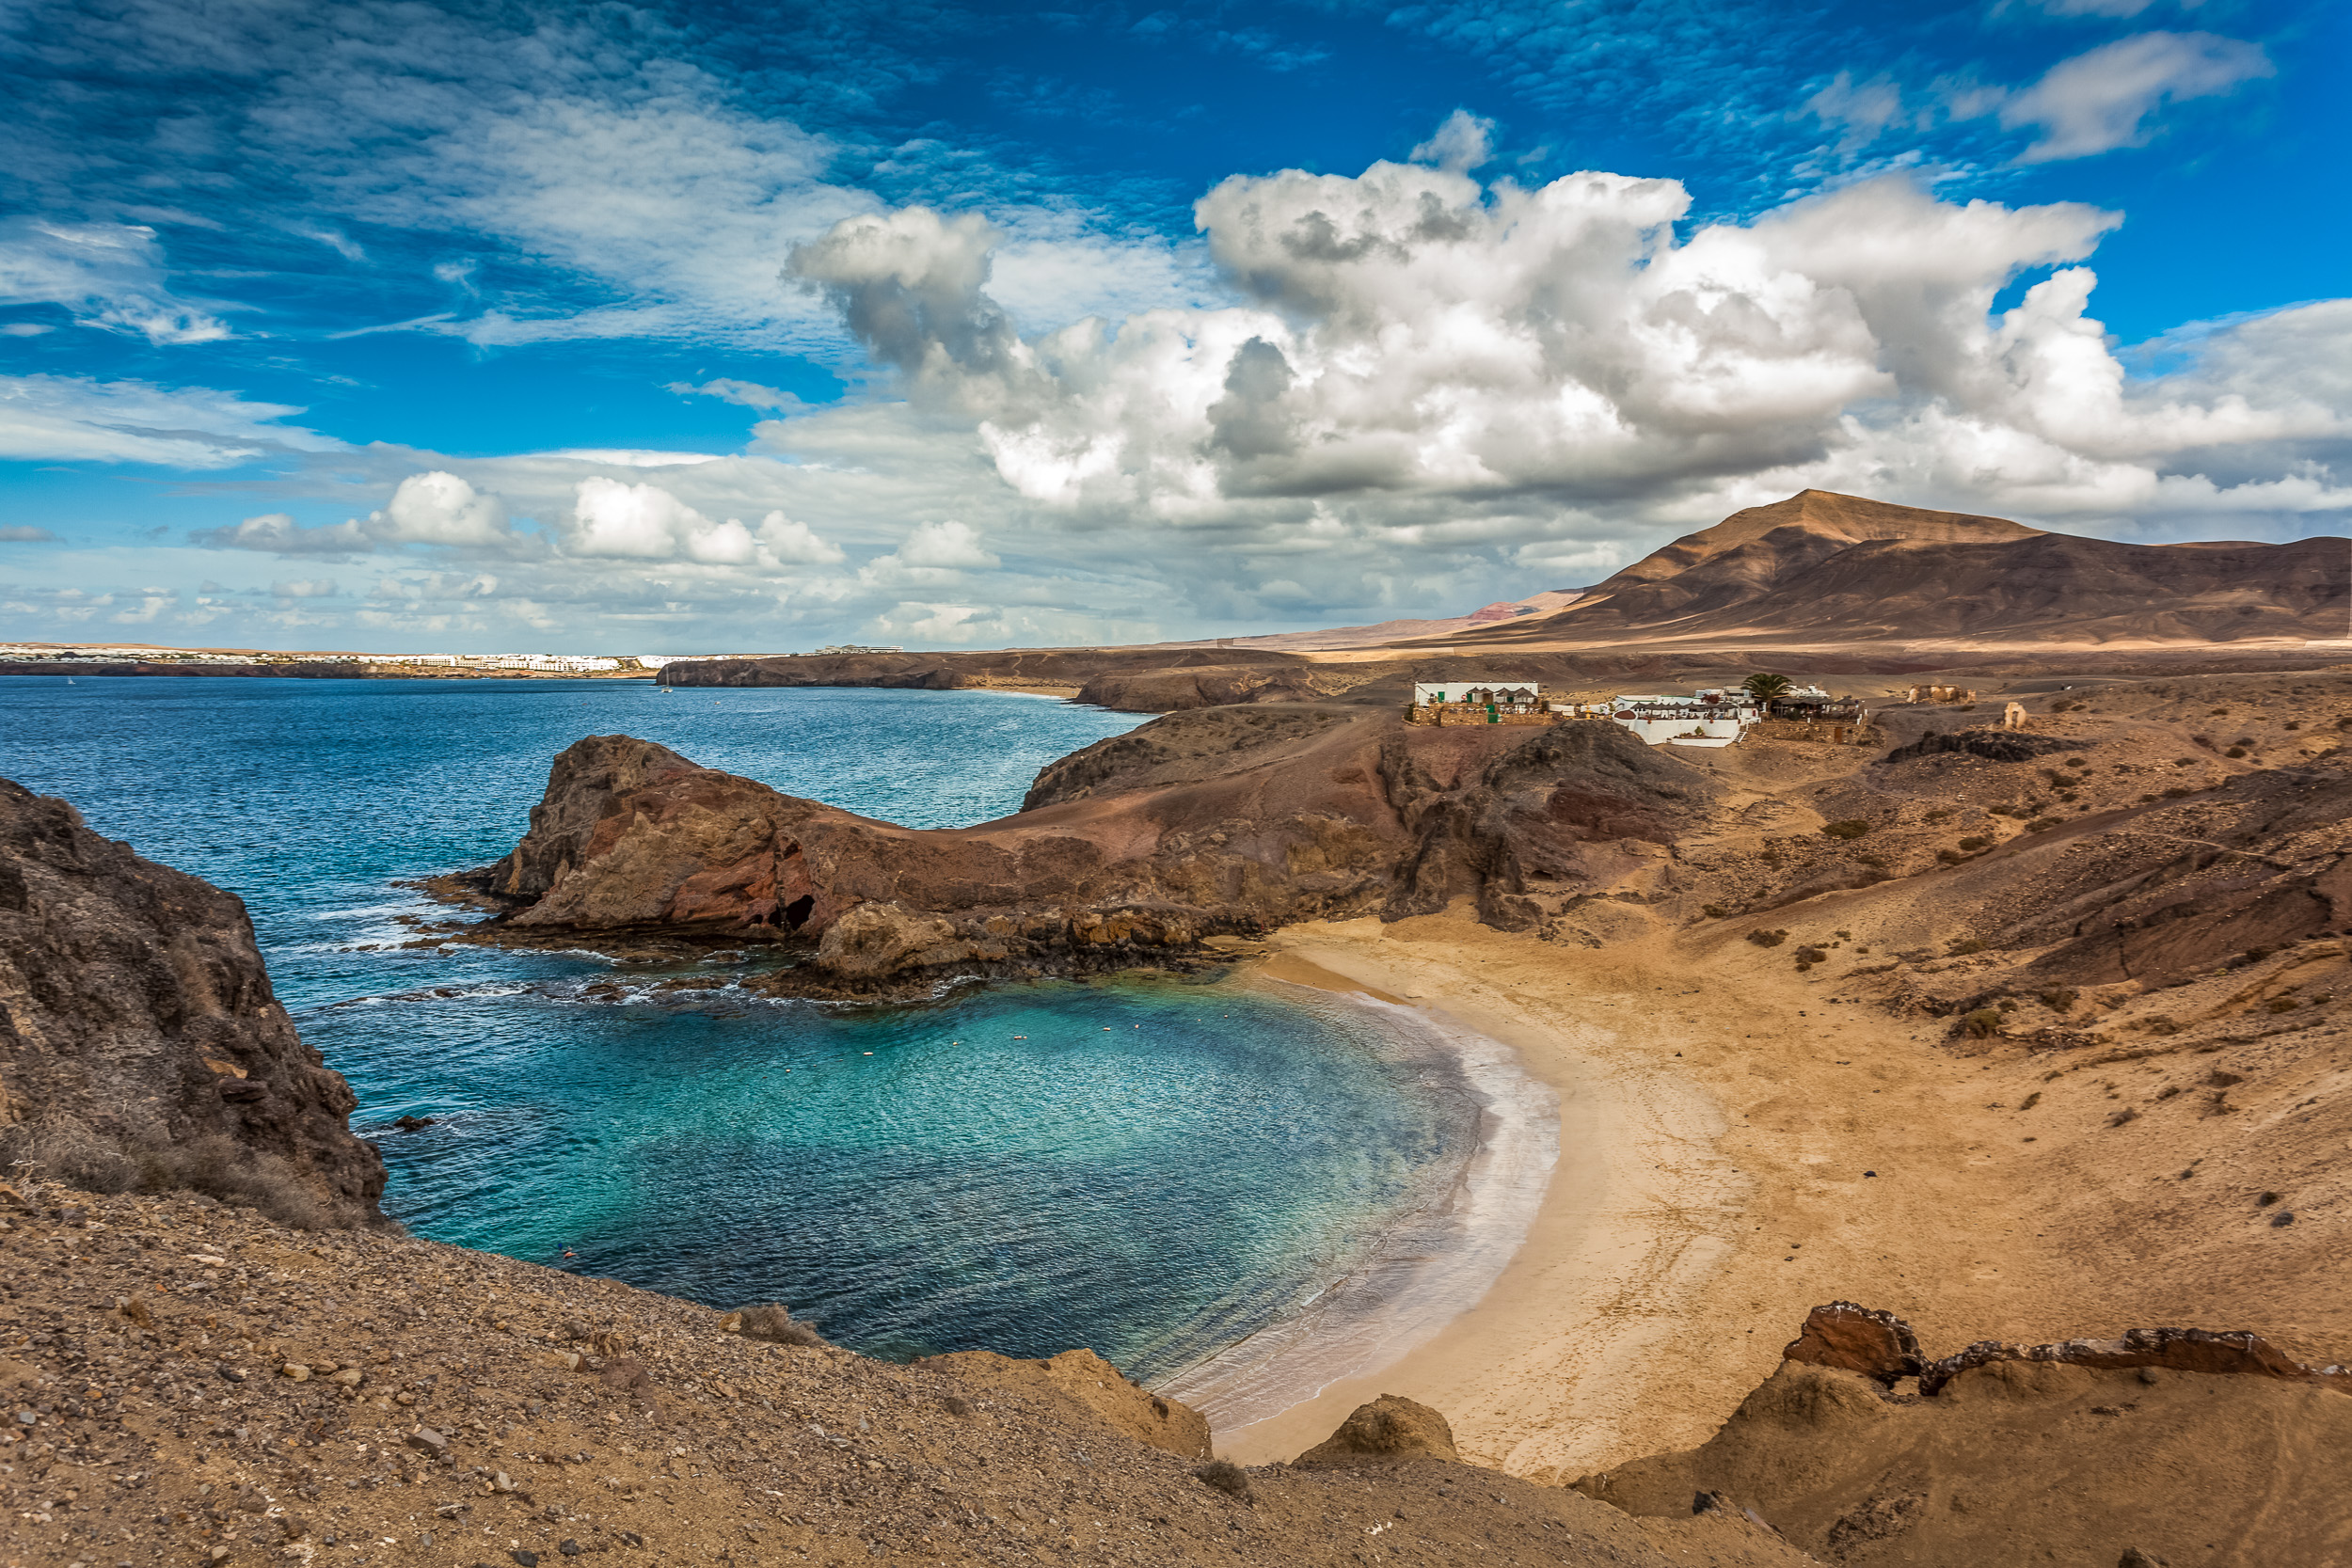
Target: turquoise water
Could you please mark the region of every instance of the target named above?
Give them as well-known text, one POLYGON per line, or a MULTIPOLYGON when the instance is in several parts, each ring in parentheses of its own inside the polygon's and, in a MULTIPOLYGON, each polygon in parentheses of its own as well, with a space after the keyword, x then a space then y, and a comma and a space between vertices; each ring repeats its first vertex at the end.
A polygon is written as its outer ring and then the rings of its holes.
POLYGON ((667 692, 641 684, 0 678, 0 774, 74 801, 96 830, 239 893, 251 910, 281 1001, 361 1098, 354 1122, 380 1141, 392 1177, 384 1206, 421 1234, 635 1283, 719 1306, 780 1299, 853 1348, 896 1356, 980 1346, 1029 1356, 1086 1344, 1151 1380, 1293 1313, 1449 1187, 1476 1137, 1477 1107, 1443 1053, 1342 1002, 1164 977, 961 989, 924 1006, 852 1007, 758 999, 727 984, 727 964, 617 969, 593 957, 396 946, 438 911, 394 882, 491 860, 513 845, 558 750, 588 733, 632 733, 790 792, 917 826, 960 825, 1010 813, 1043 763, 1141 721, 1071 705, 994 693, 759 689, 667 692), (435 1118, 413 1134, 385 1125, 403 1114, 435 1118))

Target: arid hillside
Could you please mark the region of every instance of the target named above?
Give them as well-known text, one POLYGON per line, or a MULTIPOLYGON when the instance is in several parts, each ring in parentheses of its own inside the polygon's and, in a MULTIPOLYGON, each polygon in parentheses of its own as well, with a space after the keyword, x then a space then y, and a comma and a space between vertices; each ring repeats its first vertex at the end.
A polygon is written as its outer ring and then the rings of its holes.
POLYGON ((1666 546, 1605 581, 1557 614, 1449 638, 1462 653, 1516 646, 1598 645, 1695 638, 1785 639, 1795 644, 2041 639, 2077 643, 2206 642, 2342 638, 2352 622, 2352 540, 2317 538, 2280 544, 2136 545, 2033 530, 2007 520, 1936 512, 1809 490, 1784 501, 1746 511, 1666 546))

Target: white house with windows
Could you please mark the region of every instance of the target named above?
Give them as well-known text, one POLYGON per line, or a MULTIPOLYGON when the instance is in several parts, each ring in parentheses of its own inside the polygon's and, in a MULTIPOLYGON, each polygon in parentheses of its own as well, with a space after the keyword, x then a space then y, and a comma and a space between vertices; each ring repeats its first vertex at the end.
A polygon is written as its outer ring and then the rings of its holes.
POLYGON ((1415 683, 1412 701, 1415 706, 1464 704, 1507 707, 1532 706, 1542 699, 1540 684, 1532 680, 1478 676, 1415 683))
POLYGON ((1668 744, 1716 749, 1733 744, 1763 716, 1756 700, 1741 689, 1702 689, 1688 696, 1660 695, 1620 695, 1608 702, 1603 710, 1609 718, 1651 745, 1668 744))

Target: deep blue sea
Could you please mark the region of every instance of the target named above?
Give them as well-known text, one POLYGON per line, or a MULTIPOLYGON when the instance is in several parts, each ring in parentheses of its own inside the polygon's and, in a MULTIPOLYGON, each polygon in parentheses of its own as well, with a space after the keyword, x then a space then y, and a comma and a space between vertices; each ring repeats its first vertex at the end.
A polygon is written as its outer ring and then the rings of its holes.
POLYGON ((381 1143, 391 1175, 384 1207, 421 1234, 726 1306, 779 1299, 852 1348, 891 1357, 981 1346, 1022 1356, 1089 1345, 1150 1382, 1296 1312, 1453 1182, 1476 1136, 1478 1108, 1446 1061, 1353 1004, 1228 982, 1162 978, 961 988, 923 1006, 853 1006, 756 999, 732 988, 665 991, 658 982, 729 967, 619 968, 595 957, 397 946, 446 912, 395 883, 496 859, 519 837, 556 752, 591 733, 631 733, 786 791, 915 826, 963 825, 1010 814, 1043 764, 1142 721, 1057 701, 988 692, 659 689, 641 683, 0 677, 0 774, 73 801, 95 830, 239 894, 249 907, 281 1001, 361 1100, 354 1124, 381 1143), (435 1119, 417 1133, 388 1128, 403 1114, 435 1119))

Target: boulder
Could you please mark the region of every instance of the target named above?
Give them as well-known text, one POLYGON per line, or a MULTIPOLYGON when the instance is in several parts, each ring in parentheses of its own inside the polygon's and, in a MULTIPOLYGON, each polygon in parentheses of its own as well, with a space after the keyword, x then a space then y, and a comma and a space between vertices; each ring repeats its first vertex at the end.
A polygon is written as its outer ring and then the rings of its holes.
POLYGON ((1348 1464, 1425 1457, 1458 1463, 1459 1458, 1448 1420, 1438 1411, 1400 1396, 1385 1394, 1355 1410, 1327 1440, 1300 1456, 1298 1464, 1348 1464))
POLYGON ((945 918, 913 913, 895 902, 859 904, 834 921, 825 931, 814 962, 845 980, 868 980, 896 974, 936 954, 940 962, 969 956, 968 945, 955 943, 955 928, 945 918))
POLYGON ((1924 1365, 1915 1335, 1908 1323, 1889 1313, 1841 1301, 1815 1307, 1808 1313, 1798 1338, 1784 1348, 1784 1360, 1856 1371, 1888 1385, 1902 1377, 1918 1375, 1924 1365))

